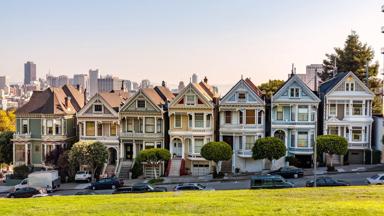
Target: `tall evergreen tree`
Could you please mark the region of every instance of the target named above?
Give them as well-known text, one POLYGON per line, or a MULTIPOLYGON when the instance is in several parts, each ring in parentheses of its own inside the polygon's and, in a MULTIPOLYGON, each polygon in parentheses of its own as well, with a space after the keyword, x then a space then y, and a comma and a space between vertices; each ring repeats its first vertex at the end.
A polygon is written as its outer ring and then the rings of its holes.
POLYGON ((376 95, 373 102, 373 113, 382 113, 382 104, 381 100, 380 91, 382 81, 377 77, 378 73, 379 66, 378 62, 371 63, 374 58, 374 52, 372 48, 365 43, 364 44, 359 40, 359 36, 353 30, 350 35, 348 35, 343 48, 334 48, 335 53, 331 54, 326 54, 326 58, 323 62, 324 72, 319 74, 323 81, 327 81, 333 77, 334 71, 337 73, 342 72, 347 72, 351 71, 357 75, 357 77, 367 84, 367 78, 366 70, 368 65, 368 86, 372 92, 374 92, 376 95))

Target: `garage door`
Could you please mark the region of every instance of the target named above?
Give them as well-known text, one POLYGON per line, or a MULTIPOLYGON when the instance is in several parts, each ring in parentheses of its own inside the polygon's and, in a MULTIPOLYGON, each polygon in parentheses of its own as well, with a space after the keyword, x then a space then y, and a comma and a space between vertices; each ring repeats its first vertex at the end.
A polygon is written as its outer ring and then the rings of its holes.
POLYGON ((348 162, 351 164, 363 164, 363 159, 364 159, 363 155, 363 151, 361 150, 350 150, 349 153, 348 158, 348 162))
POLYGON ((209 164, 208 162, 193 162, 192 167, 192 175, 195 176, 199 176, 208 175, 210 173, 209 164))

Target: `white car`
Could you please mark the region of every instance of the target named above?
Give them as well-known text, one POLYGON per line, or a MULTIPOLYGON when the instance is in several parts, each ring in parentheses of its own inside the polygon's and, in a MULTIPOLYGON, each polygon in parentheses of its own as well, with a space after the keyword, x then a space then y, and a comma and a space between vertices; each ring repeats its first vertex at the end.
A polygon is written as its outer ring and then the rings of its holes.
POLYGON ((367 179, 368 184, 377 185, 379 185, 384 184, 384 173, 380 173, 368 178, 367 179))
POLYGON ((28 187, 28 178, 23 179, 19 184, 18 184, 14 186, 14 191, 16 191, 22 188, 28 187))
POLYGON ((81 181, 85 181, 90 182, 92 177, 90 173, 87 171, 78 171, 75 176, 75 180, 76 182, 81 181))

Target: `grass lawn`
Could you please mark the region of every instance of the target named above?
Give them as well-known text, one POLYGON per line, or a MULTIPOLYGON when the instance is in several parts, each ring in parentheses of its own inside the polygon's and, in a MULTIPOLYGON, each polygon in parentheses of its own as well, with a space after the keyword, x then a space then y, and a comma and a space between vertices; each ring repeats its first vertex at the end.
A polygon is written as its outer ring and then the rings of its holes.
POLYGON ((103 195, 83 196, 57 196, 31 199, 12 199, 0 198, 0 215, 66 215, 70 216, 85 215, 200 215, 341 215, 384 215, 384 186, 360 186, 358 187, 310 188, 303 188, 272 190, 243 190, 221 191, 183 192, 150 193, 142 194, 103 195))

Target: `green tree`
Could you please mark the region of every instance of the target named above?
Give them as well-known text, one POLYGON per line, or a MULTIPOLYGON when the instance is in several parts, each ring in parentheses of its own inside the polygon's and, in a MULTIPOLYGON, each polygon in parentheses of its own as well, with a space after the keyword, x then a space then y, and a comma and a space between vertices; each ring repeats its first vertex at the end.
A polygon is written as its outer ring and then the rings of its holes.
POLYGON ((141 163, 146 163, 152 167, 153 167, 154 175, 156 180, 158 178, 156 170, 156 167, 160 165, 163 161, 166 161, 170 159, 171 157, 171 155, 169 151, 165 149, 157 148, 153 148, 151 149, 147 149, 140 151, 140 152, 136 158, 137 161, 141 163))
POLYGON ((106 146, 99 142, 88 142, 80 141, 76 143, 72 146, 72 147, 69 154, 69 161, 77 167, 84 165, 88 167, 92 173, 92 181, 94 181, 96 170, 102 168, 108 157, 108 154, 106 146))
POLYGON ((0 163, 4 163, 9 164, 12 162, 13 158, 13 145, 11 140, 13 136, 13 132, 9 131, 4 132, 0 133, 0 163))
POLYGON ((223 160, 224 161, 231 159, 233 153, 231 147, 228 143, 224 142, 210 142, 206 144, 201 148, 201 156, 207 160, 214 161, 217 167, 216 169, 216 173, 219 174, 221 170, 221 165, 223 160))
POLYGON ((330 169, 333 169, 333 157, 335 154, 338 155, 345 155, 347 152, 348 148, 348 144, 347 140, 343 137, 335 135, 322 135, 317 137, 316 141, 317 145, 317 151, 319 155, 322 155, 323 153, 327 154, 330 158, 330 169))
POLYGON ((353 30, 350 35, 348 35, 343 48, 334 48, 335 53, 330 54, 326 54, 326 58, 323 62, 324 72, 319 74, 323 81, 326 81, 333 77, 333 74, 336 69, 336 73, 341 72, 347 72, 351 71, 361 80, 366 83, 367 82, 366 77, 366 70, 368 64, 368 86, 372 92, 376 94, 375 98, 373 102, 373 113, 382 113, 382 107, 381 98, 378 94, 380 93, 381 84, 381 80, 377 78, 379 66, 378 62, 373 63, 371 62, 374 58, 374 52, 372 48, 365 43, 364 44, 359 40, 359 36, 353 30))
POLYGON ((271 97, 284 83, 284 81, 282 80, 269 80, 268 82, 260 84, 258 87, 263 93, 267 98, 271 98, 271 97))
POLYGON ((271 161, 279 159, 284 156, 285 156, 286 152, 286 148, 284 144, 279 138, 273 137, 265 137, 257 140, 256 141, 252 149, 252 158, 256 160, 267 159, 271 161))

